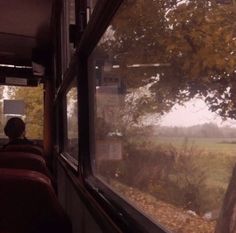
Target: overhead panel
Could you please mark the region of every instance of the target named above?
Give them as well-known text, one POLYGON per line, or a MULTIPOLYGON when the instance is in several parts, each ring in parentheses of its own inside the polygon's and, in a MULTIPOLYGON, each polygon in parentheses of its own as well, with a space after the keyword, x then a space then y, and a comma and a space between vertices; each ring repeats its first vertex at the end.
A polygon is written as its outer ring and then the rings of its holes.
MULTIPOLYGON (((52 9, 52 0, 0 0, 0 64, 7 64, 19 66, 31 66, 32 51, 43 39, 45 44, 49 40, 50 30, 50 24, 52 9)), ((0 67, 1 76, 4 71, 1 72, 2 67, 0 67)))

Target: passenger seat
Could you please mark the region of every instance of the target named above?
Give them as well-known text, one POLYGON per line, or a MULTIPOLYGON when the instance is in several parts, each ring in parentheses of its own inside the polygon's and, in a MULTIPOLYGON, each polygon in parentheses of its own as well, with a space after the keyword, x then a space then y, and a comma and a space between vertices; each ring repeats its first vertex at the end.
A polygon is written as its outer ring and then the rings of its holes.
POLYGON ((54 192, 49 178, 40 173, 26 170, 14 169, 0 169, 0 232, 17 233, 71 233, 71 224, 67 216, 60 205, 54 192))

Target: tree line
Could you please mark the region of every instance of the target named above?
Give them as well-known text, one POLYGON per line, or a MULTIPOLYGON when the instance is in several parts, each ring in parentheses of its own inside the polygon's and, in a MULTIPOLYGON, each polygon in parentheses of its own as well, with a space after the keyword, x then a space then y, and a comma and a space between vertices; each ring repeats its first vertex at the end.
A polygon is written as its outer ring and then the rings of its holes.
POLYGON ((189 127, 176 127, 160 126, 154 127, 154 131, 158 136, 171 137, 198 137, 203 138, 201 137, 214 138, 236 138, 236 128, 227 126, 221 127, 220 128, 217 124, 211 123, 206 123, 204 124, 196 125, 189 127))

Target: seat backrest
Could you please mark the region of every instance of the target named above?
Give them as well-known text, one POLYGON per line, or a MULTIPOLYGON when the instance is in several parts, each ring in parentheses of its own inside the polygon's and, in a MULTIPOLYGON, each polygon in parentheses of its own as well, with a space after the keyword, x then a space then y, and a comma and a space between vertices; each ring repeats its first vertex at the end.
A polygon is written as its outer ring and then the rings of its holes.
POLYGON ((33 154, 22 152, 15 152, 7 151, 3 151, 1 152, 0 153, 0 168, 6 168, 23 169, 35 171, 39 172, 49 177, 51 177, 50 173, 46 165, 45 159, 43 157, 33 154))
POLYGON ((40 173, 26 170, 12 169, 0 169, 0 232, 21 233, 71 233, 71 226, 68 218, 60 205, 52 188, 51 183, 49 178, 40 173))
POLYGON ((44 157, 44 153, 42 148, 34 145, 8 145, 2 150, 5 151, 14 151, 23 152, 27 152, 42 156, 44 157))

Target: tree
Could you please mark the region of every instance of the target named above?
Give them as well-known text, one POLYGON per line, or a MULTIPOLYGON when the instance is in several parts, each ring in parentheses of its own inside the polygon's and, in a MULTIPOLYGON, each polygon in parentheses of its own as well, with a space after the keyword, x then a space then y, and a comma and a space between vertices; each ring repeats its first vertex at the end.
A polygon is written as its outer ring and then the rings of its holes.
POLYGON ((68 139, 74 139, 78 138, 78 100, 78 96, 76 87, 72 87, 68 92, 66 97, 67 105, 67 126, 68 136, 67 134, 68 139))
POLYGON ((217 220, 217 225, 215 231, 215 233, 234 233, 236 229, 235 209, 236 201, 235 189, 236 181, 236 166, 234 166, 234 167, 228 188, 225 195, 224 200, 219 218, 218 222, 217 220))
POLYGON ((136 112, 140 112, 144 114, 150 112, 158 112, 162 114, 170 109, 176 103, 182 103, 196 96, 203 96, 208 104, 210 109, 216 112, 223 117, 236 118, 235 102, 235 65, 236 61, 235 50, 236 43, 235 36, 236 8, 231 4, 224 5, 218 4, 213 0, 168 1, 162 0, 158 1, 152 0, 133 0, 131 1, 125 1, 111 25, 109 31, 113 31, 110 36, 100 42, 99 49, 103 56, 112 63, 120 65, 120 69, 117 70, 127 90, 134 90, 149 84, 148 90, 152 94, 144 96, 139 95, 139 100, 134 103, 136 107, 136 112), (133 64, 145 64, 150 66, 146 66, 132 67, 133 64))

